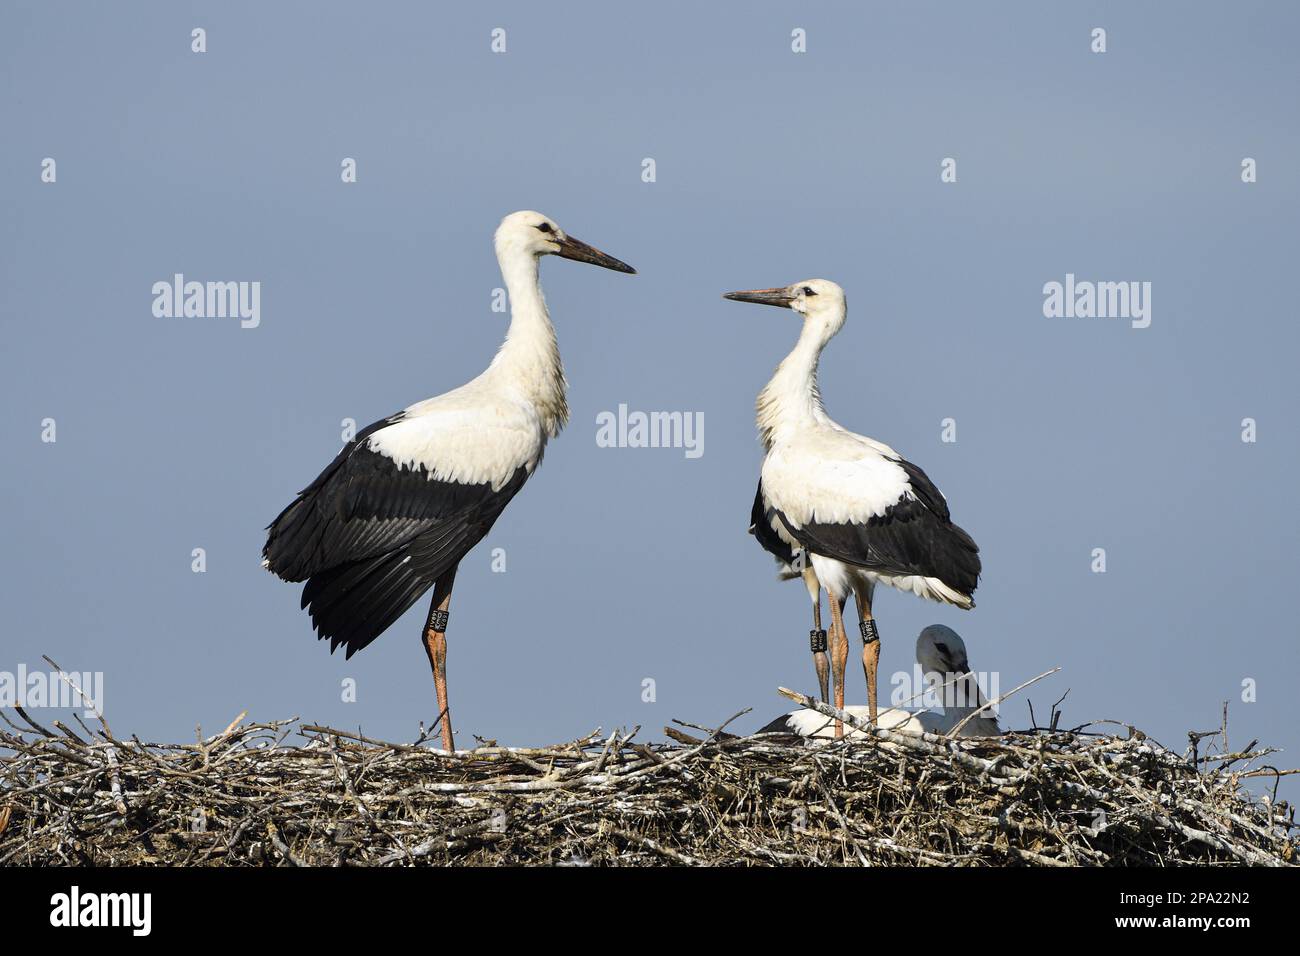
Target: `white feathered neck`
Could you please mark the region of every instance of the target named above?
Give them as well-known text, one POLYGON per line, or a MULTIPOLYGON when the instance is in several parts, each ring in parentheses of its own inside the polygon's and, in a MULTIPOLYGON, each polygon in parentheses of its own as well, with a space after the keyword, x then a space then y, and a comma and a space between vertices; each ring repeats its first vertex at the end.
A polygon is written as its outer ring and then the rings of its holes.
POLYGON ((824 326, 814 321, 805 321, 799 338, 794 348, 778 366, 772 378, 759 393, 756 403, 757 423, 760 440, 765 450, 770 450, 781 437, 818 424, 831 424, 821 400, 817 377, 820 355, 829 339, 824 326))
POLYGON ((554 328, 551 322, 540 285, 538 256, 525 250, 510 248, 498 251, 498 261, 507 289, 511 310, 511 321, 504 341, 485 373, 511 388, 536 408, 546 434, 554 439, 568 421, 567 384, 554 328))

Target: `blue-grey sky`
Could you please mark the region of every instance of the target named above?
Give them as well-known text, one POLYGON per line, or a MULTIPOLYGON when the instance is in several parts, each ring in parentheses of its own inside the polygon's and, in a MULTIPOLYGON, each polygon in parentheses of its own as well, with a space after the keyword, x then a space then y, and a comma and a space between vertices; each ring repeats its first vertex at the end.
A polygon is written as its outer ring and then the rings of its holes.
MULTIPOLYGON (((743 16, 706 4, 131 4, 8 2, 0 10, 0 270, 4 636, 0 670, 40 666, 43 652, 70 669, 104 671, 107 715, 118 732, 165 739, 221 728, 242 709, 263 720, 293 715, 407 740, 435 709, 420 633, 425 601, 350 662, 315 641, 294 587, 258 567, 264 526, 339 449, 343 418, 364 424, 477 375, 504 335, 490 235, 504 213, 532 207, 640 270, 635 278, 552 259, 541 270, 571 384, 572 422, 489 536, 462 564, 451 616, 449 678, 457 732, 525 745, 638 723, 653 735, 673 716, 708 724, 753 706, 748 728, 782 710, 777 685, 811 688, 807 600, 745 533, 759 464, 752 400, 798 332, 792 315, 723 301, 718 293, 823 275, 847 288, 850 318, 822 361, 822 391, 831 415, 922 465, 982 547, 985 569, 974 612, 962 612, 882 589, 876 599, 885 674, 909 667, 916 632, 939 621, 964 634, 977 670, 998 670, 1004 689, 1056 664, 1064 671, 1031 692, 1040 714, 1068 688, 1066 723, 1106 717, 1135 724, 1180 750, 1187 730, 1215 727, 1228 699, 1232 739, 1300 748, 1296 701, 1297 435, 1295 256, 1299 12, 1287 4, 745 4, 743 16), (1043 317, 1043 286, 1070 273, 1082 280, 1151 282, 1152 322, 1043 317), (151 286, 172 277, 261 282, 261 320, 155 318, 151 286), (703 413, 705 450, 598 448, 596 416, 619 407, 703 413), (1090 52, 1092 28, 1106 29, 1107 53, 1090 52), (357 160, 358 183, 341 183, 343 158, 357 160), (956 158, 957 183, 939 181, 944 158, 956 158), (206 29, 207 53, 191 52, 192 28, 206 29), (491 572, 491 548, 505 549, 507 572, 491 572), (1244 157, 1256 159, 1258 182, 1242 183, 1244 157), (793 29, 806 30, 807 53, 791 52, 793 29), (1242 442, 1242 419, 1256 419, 1257 442, 1242 442), (207 572, 192 572, 192 549, 206 549, 207 572), (343 679, 356 679, 357 702, 341 701, 343 679), (41 182, 44 158, 56 160, 57 182, 41 182), (956 420, 957 442, 941 441, 943 419, 956 420), (1093 573, 1093 548, 1106 549, 1106 573, 1093 573)), ((864 701, 861 672, 851 666, 849 699, 864 701)), ((1028 722, 1020 700, 1004 709, 1013 726, 1028 722)))

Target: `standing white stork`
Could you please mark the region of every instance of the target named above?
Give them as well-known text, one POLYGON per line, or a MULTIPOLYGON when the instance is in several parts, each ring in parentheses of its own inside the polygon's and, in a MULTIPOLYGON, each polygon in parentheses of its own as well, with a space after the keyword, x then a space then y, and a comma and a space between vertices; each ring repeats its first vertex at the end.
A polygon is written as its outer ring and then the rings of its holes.
POLYGON ((555 335, 539 284, 539 258, 551 254, 630 274, 634 268, 566 234, 552 219, 531 210, 505 216, 495 234, 495 250, 511 304, 511 322, 504 342, 484 373, 461 387, 413 405, 362 430, 270 525, 262 565, 286 581, 306 582, 301 600, 320 639, 330 639, 331 652, 343 644, 347 657, 371 643, 432 586, 435 592, 422 636, 434 677, 444 748, 455 749, 446 688, 446 638, 449 604, 458 563, 484 536, 542 459, 547 440, 556 436, 567 421, 566 382, 555 335))
MULTIPOLYGON (((977 716, 972 716, 987 703, 971 670, 964 641, 953 629, 944 625, 931 625, 921 630, 916 643, 916 658, 928 687, 943 699, 943 713, 930 710, 914 711, 892 707, 882 710, 874 722, 882 728, 899 732, 945 734, 961 727, 960 737, 996 736, 1002 733, 995 715, 986 710, 977 716)), ((790 712, 764 726, 758 733, 785 733, 803 737, 822 738, 833 736, 833 721, 814 709, 799 709, 790 712)), ((870 719, 868 709, 858 706, 846 706, 844 711, 861 719, 870 719)), ((849 729, 848 738, 860 738, 866 736, 861 730, 849 729)))
POLYGON ((858 606, 870 718, 877 718, 877 677, 880 643, 871 608, 875 585, 880 582, 922 597, 970 609, 981 568, 977 546, 969 535, 951 522, 946 500, 921 469, 884 444, 849 431, 831 419, 823 407, 817 381, 818 362, 824 348, 845 323, 846 305, 843 289, 833 282, 814 278, 787 287, 726 293, 725 298, 791 309, 804 320, 797 343, 759 395, 756 403, 758 429, 765 452, 755 509, 761 543, 769 531, 793 550, 804 550, 817 581, 828 593, 832 620, 831 659, 836 707, 843 708, 848 641, 842 611, 851 592, 858 606))

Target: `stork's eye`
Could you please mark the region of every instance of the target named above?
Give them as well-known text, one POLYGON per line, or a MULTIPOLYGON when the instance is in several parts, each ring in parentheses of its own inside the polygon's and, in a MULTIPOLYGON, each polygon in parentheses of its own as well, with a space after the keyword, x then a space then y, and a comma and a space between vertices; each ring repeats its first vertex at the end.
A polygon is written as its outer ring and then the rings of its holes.
POLYGON ((936 643, 935 648, 938 653, 947 658, 951 657, 949 648, 944 644, 940 643, 936 643))
POLYGON ((807 296, 813 296, 817 294, 810 286, 804 286, 802 292, 807 296))
POLYGON ((541 223, 535 227, 540 231, 548 234, 552 232, 552 226, 548 223, 541 223))

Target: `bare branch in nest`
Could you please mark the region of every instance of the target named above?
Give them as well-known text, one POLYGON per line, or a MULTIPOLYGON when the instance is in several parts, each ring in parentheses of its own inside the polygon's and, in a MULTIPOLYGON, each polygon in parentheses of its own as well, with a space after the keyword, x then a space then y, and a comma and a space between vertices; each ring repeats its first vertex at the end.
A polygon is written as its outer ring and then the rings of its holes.
MULTIPOLYGON (((993 700, 986 703, 963 718, 946 736, 954 738, 960 736, 962 730, 976 717, 993 708, 1017 692, 1061 670, 1059 666, 1026 681, 1004 694, 993 700)), ((1056 730, 1055 721, 1051 729, 1056 730)))
POLYGON ((0 864, 377 866, 506 864, 573 865, 1294 865, 1299 858, 1293 807, 1252 794, 1241 781, 1257 776, 1273 783, 1289 772, 1261 763, 1273 750, 1249 746, 1225 752, 1195 764, 1131 729, 1127 737, 1041 728, 996 738, 949 738, 881 730, 802 695, 786 692, 793 699, 866 732, 867 738, 813 745, 777 734, 738 736, 730 728, 740 714, 719 725, 675 722, 700 733, 673 732, 676 743, 647 744, 620 730, 550 747, 485 746, 452 754, 296 721, 250 722, 243 713, 220 733, 187 744, 115 739, 105 723, 96 733, 47 728, 22 711, 0 712, 0 864))

